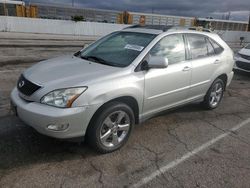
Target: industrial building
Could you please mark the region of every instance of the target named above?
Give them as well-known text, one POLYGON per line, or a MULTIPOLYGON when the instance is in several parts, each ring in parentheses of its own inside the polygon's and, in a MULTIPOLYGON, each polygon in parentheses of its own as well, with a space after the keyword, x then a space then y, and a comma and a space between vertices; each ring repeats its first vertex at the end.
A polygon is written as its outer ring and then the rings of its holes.
POLYGON ((227 20, 211 19, 189 17, 175 16, 155 14, 142 13, 136 12, 123 12, 111 10, 94 9, 86 8, 81 8, 75 7, 54 5, 36 4, 25 5, 24 2, 20 1, 0 0, 0 15, 24 17, 41 18, 52 19, 71 20, 75 16, 80 16, 84 19, 81 21, 98 22, 110 23, 133 24, 137 24, 141 23, 157 25, 165 25, 184 26, 188 27, 195 26, 200 26, 212 29, 213 30, 224 30, 243 31, 247 31, 249 30, 247 22, 227 20))

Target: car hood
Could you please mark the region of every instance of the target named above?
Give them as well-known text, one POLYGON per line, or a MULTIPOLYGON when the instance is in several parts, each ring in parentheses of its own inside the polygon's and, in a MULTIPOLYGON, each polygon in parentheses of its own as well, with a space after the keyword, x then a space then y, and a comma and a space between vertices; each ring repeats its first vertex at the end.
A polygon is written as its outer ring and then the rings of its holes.
POLYGON ((28 69, 24 72, 24 76, 30 81, 43 86, 50 85, 56 85, 58 88, 78 86, 81 86, 88 83, 88 82, 92 82, 97 79, 104 79, 105 76, 110 76, 121 71, 121 68, 104 65, 92 62, 73 56, 64 56, 40 62, 28 69))
POLYGON ((250 56, 250 49, 248 49, 244 48, 240 50, 239 53, 245 55, 250 56))

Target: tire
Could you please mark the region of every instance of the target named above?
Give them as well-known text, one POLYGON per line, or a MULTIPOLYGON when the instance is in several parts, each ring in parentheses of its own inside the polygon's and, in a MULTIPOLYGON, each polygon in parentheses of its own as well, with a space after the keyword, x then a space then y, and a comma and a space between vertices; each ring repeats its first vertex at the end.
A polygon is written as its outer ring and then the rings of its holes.
POLYGON ((204 99, 203 103, 202 103, 205 108, 210 110, 214 109, 218 107, 223 97, 225 87, 225 83, 219 78, 217 78, 213 83, 207 92, 207 93, 204 99))
POLYGON ((87 141, 90 146, 95 150, 100 153, 109 153, 119 149, 126 143, 133 129, 135 123, 135 119, 133 111, 129 106, 123 103, 117 102, 111 102, 101 107, 100 111, 94 116, 88 128, 87 133, 87 141))

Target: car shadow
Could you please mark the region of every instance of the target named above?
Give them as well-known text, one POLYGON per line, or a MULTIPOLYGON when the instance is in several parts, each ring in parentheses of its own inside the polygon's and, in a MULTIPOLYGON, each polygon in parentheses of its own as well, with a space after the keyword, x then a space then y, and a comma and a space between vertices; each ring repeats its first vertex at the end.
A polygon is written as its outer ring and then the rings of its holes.
MULTIPOLYGON (((26 166, 32 164, 60 162, 69 160, 82 159, 86 159, 90 160, 96 156, 101 155, 94 151, 84 142, 71 142, 67 140, 61 140, 52 138, 42 135, 38 133, 32 128, 26 125, 16 117, 11 115, 0 119, 0 170, 8 170, 22 166, 26 166)), ((201 106, 198 104, 190 104, 190 105, 182 107, 177 108, 172 110, 165 111, 150 119, 156 118, 160 116, 167 116, 175 113, 190 112, 195 112, 201 110, 201 106)))
MULTIPOLYGON (((38 133, 33 129, 22 122, 17 118, 11 115, 0 118, 0 174, 2 170, 8 170, 22 166, 26 166, 31 164, 58 162, 70 160, 79 159, 79 157, 83 159, 90 159, 100 155, 92 150, 86 143, 82 143, 70 142, 66 140, 60 140, 44 136, 38 133)), ((187 105, 169 110, 164 111, 149 119, 166 116, 173 115, 178 118, 185 114, 186 117, 193 113, 197 114, 193 117, 199 117, 203 114, 207 114, 207 110, 206 110, 198 103, 194 103, 187 105)), ((240 71, 235 71, 235 75, 236 75, 234 79, 239 80, 250 80, 250 74, 240 71)))
POLYGON ((247 72, 246 72, 239 70, 235 70, 237 69, 234 70, 235 76, 234 74, 234 79, 238 80, 242 80, 247 81, 245 80, 250 80, 250 71, 249 73, 247 72))
POLYGON ((86 158, 90 158, 99 155, 93 151, 83 142, 73 142, 51 138, 38 133, 32 128, 26 125, 17 118, 13 116, 7 116, 0 119, 0 126, 1 124, 0 133, 0 170, 7 170, 21 166, 24 166, 35 163, 54 162, 62 162, 60 161, 79 159, 79 155, 82 159, 86 158))

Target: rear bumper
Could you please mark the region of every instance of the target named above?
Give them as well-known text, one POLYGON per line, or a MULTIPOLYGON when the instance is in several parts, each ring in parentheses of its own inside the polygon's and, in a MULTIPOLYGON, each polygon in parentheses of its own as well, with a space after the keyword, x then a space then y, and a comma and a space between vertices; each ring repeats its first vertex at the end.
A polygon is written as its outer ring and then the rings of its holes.
POLYGON ((227 75, 227 86, 229 86, 233 78, 234 74, 234 72, 232 71, 228 74, 227 75))
POLYGON ((15 107, 17 114, 20 119, 40 133, 45 135, 57 138, 66 139, 71 138, 80 137, 85 135, 86 130, 91 118, 95 112, 97 107, 93 106, 89 106, 72 108, 59 108, 53 107, 35 102, 28 102, 19 97, 16 87, 11 94, 11 103, 15 107), (60 131, 56 131, 48 129, 48 125, 54 125, 56 124, 58 125, 63 124, 67 124, 68 128, 64 130, 60 131))

